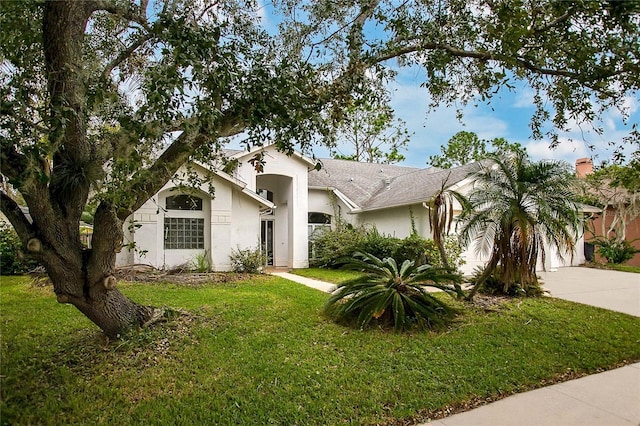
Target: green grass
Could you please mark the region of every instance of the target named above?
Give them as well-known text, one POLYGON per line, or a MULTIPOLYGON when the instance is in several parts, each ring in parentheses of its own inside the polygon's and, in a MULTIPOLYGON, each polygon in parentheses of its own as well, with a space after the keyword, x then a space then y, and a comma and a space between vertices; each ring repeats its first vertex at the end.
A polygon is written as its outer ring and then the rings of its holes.
POLYGON ((618 264, 606 263, 589 263, 584 266, 592 267, 599 269, 605 269, 618 271, 625 272, 636 273, 640 273, 640 266, 635 266, 618 264))
POLYGON ((71 306, 57 304, 51 290, 31 287, 25 278, 3 276, 0 280, 1 368, 1 420, 3 424, 251 424, 365 424, 420 420, 446 406, 459 406, 470 400, 492 398, 541 386, 562 377, 591 373, 640 359, 640 318, 554 299, 513 300, 494 312, 469 310, 445 332, 404 334, 373 330, 365 332, 344 328, 325 320, 320 311, 328 295, 275 277, 258 277, 248 282, 187 287, 168 284, 121 284, 122 291, 144 304, 169 305, 192 312, 190 317, 129 335, 121 341, 107 343, 95 327, 71 306))
POLYGON ((339 269, 313 268, 309 268, 307 269, 295 269, 290 271, 291 273, 302 276, 332 283, 339 284, 345 281, 358 277, 360 273, 356 271, 339 269))

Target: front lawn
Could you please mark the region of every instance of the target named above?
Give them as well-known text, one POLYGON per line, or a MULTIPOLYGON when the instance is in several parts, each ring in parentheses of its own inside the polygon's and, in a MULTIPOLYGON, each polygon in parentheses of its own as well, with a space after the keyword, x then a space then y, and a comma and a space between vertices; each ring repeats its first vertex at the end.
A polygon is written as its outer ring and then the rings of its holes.
POLYGON ((606 263, 586 263, 585 266, 594 268, 599 269, 603 269, 619 271, 624 272, 636 273, 640 274, 640 266, 636 266, 620 264, 606 263))
POLYGON ((345 281, 358 277, 360 273, 356 271, 341 269, 313 268, 309 268, 305 269, 294 269, 290 271, 293 274, 337 284, 339 284, 345 281))
POLYGON ((471 401, 493 399, 553 382, 640 360, 640 318, 549 298, 513 300, 492 311, 468 311, 445 332, 404 334, 374 330, 364 332, 337 326, 320 315, 327 294, 277 278, 264 276, 243 282, 194 286, 167 284, 120 284, 123 291, 138 302, 184 309, 191 314, 167 324, 130 335, 121 341, 106 342, 97 329, 71 306, 57 304, 50 288, 33 288, 25 277, 0 277, 1 368, 1 418, 3 424, 290 424, 391 423, 423 420, 445 407, 460 407, 471 401))

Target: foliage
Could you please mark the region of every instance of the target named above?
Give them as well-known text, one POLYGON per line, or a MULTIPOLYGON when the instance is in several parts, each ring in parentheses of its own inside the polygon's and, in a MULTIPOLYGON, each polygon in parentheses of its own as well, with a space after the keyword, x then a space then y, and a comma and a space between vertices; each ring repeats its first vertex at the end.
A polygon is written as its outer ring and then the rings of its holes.
MULTIPOLYGON (((334 268, 342 266, 356 252, 365 252, 380 258, 392 257, 398 259, 410 259, 415 260, 417 266, 425 264, 441 267, 446 267, 440 258, 438 249, 433 240, 423 238, 415 233, 403 239, 382 234, 374 227, 367 229, 360 227, 356 228, 342 225, 330 230, 326 230, 314 236, 314 245, 320 266, 334 268)), ((456 238, 446 238, 445 247, 446 255, 449 263, 454 269, 462 265, 461 254, 462 250, 456 238)))
POLYGON ((366 232, 362 227, 357 228, 343 224, 339 224, 335 229, 325 230, 320 233, 314 233, 312 236, 315 249, 316 257, 318 264, 327 267, 336 267, 340 266, 340 259, 348 257, 358 250, 365 238, 366 232))
MULTIPOLYGON (((444 240, 444 249, 448 264, 451 269, 459 270, 466 262, 462 256, 463 248, 460 244, 458 237, 454 235, 450 235, 452 236, 447 236, 444 240)), ((445 265, 434 261, 433 265, 436 266, 445 266, 445 265)))
POLYGON ((636 253, 640 253, 640 250, 636 249, 628 240, 620 240, 616 238, 595 238, 592 242, 598 249, 598 253, 606 259, 608 263, 620 264, 624 263, 633 258, 636 253))
POLYGON ((545 243, 557 248, 558 253, 572 253, 576 242, 580 218, 575 202, 575 195, 572 189, 573 176, 568 165, 555 161, 531 162, 522 152, 506 157, 491 156, 492 163, 472 175, 475 185, 469 196, 470 209, 462 212, 460 238, 464 246, 474 242, 476 250, 490 257, 487 266, 468 297, 472 297, 486 279, 497 273, 497 279, 502 283, 505 294, 509 294, 511 286, 519 286, 527 293, 538 285, 536 270, 537 262, 545 260, 545 243))
MULTIPOLYGON (((390 257, 394 256, 398 249, 401 241, 399 238, 384 234, 379 232, 375 226, 370 227, 372 228, 367 228, 364 234, 364 238, 356 248, 356 251, 364 252, 380 258, 390 257)), ((348 257, 352 256, 354 252, 351 252, 348 257)))
POLYGON ((398 119, 394 122, 394 112, 387 104, 377 105, 361 102, 347 108, 345 113, 346 117, 339 126, 332 142, 334 154, 333 158, 363 162, 392 164, 405 160, 405 156, 399 152, 406 149, 410 139, 404 121, 398 119), (342 154, 343 151, 350 152, 350 154, 342 154))
POLYGON ((148 305, 161 305, 170 299, 172 307, 189 313, 159 327, 150 327, 128 336, 126 341, 105 341, 88 320, 80 317, 68 306, 51 303, 52 289, 31 287, 28 277, 3 277, 0 288, 2 384, 0 410, 4 424, 41 425, 97 423, 127 425, 140 424, 175 425, 177 420, 186 424, 297 424, 313 425, 411 423, 426 422, 449 407, 464 406, 476 398, 493 399, 548 385, 571 371, 574 377, 607 370, 640 358, 638 339, 640 318, 552 298, 540 298, 505 302, 494 312, 469 308, 443 333, 389 333, 375 328, 365 333, 348 331, 319 314, 327 295, 276 277, 252 275, 251 280, 197 287, 168 283, 122 283, 122 292, 148 305))
POLYGON ((603 215, 600 224, 600 229, 596 229, 590 221, 589 223, 591 232, 600 239, 605 240, 614 239, 619 247, 626 238, 627 226, 635 220, 640 217, 640 160, 633 159, 626 165, 614 164, 600 167, 583 179, 579 188, 580 201, 603 209, 603 215))
POLYGON ((194 271, 199 273, 203 273, 211 271, 211 264, 208 252, 206 249, 204 252, 196 254, 191 262, 191 267, 194 271))
POLYGON ((22 251, 22 243, 16 233, 11 226, 0 220, 0 275, 20 275, 32 269, 38 265, 36 261, 29 256, 25 257, 22 251))
POLYGON ((460 131, 450 138, 446 146, 441 146, 441 155, 430 156, 428 163, 435 167, 446 169, 467 164, 487 158, 490 155, 502 155, 512 153, 526 153, 526 148, 517 143, 511 143, 503 138, 495 138, 491 140, 480 139, 475 133, 467 131, 460 131))
POLYGON ((265 265, 267 260, 266 254, 259 245, 255 248, 242 249, 238 248, 232 251, 232 253, 229 257, 232 264, 232 268, 234 272, 240 272, 255 273, 260 272, 265 265))
POLYGON ((370 254, 364 253, 355 253, 353 259, 344 267, 363 272, 363 276, 339 284, 325 305, 325 313, 336 321, 348 323, 353 322, 360 328, 366 328, 372 321, 384 325, 389 324, 396 330, 431 328, 443 325, 453 318, 455 311, 449 306, 428 292, 424 287, 428 286, 451 292, 452 288, 444 283, 460 281, 460 276, 441 268, 434 268, 428 265, 417 266, 413 260, 403 260, 400 266, 394 258, 389 257, 382 260, 370 254))
POLYGON ((396 248, 390 255, 384 257, 392 257, 396 259, 412 259, 415 263, 417 267, 426 264, 436 266, 443 266, 439 260, 437 248, 432 240, 425 239, 416 234, 413 234, 408 237, 399 240, 396 248))

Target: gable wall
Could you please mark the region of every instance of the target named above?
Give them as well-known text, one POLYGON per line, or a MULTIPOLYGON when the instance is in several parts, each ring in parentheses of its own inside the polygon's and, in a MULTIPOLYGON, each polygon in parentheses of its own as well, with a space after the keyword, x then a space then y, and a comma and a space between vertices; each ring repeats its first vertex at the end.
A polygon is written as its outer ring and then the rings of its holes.
MULTIPOLYGON (((197 255, 207 251, 213 270, 218 271, 230 270, 231 264, 229 258, 231 251, 239 246, 242 248, 255 247, 258 241, 260 228, 258 203, 235 188, 229 181, 213 176, 212 186, 216 189, 213 198, 206 191, 210 188, 208 183, 201 185, 200 190, 196 195, 203 199, 203 211, 185 211, 165 210, 167 197, 179 193, 172 182, 168 183, 127 220, 123 225, 125 236, 125 243, 136 241, 136 250, 122 249, 117 258, 117 265, 148 264, 158 268, 169 268, 193 261, 197 255), (205 248, 196 250, 164 249, 164 222, 166 217, 204 217, 205 248), (135 227, 130 227, 133 222, 135 227)), ((178 173, 183 172, 185 168, 181 168, 178 173)), ((204 178, 204 173, 198 173, 204 178)))

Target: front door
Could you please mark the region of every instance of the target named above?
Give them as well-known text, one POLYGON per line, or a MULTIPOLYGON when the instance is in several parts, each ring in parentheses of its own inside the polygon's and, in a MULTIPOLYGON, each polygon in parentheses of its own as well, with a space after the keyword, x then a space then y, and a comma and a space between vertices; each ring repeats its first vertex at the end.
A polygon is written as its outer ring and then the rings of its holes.
POLYGON ((261 220, 261 247, 265 252, 267 256, 267 266, 274 266, 273 246, 274 247, 273 241, 274 231, 274 220, 261 220))

